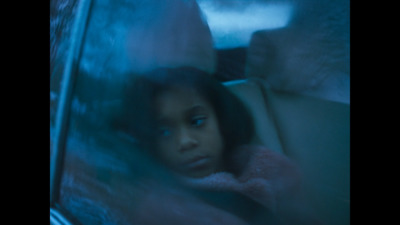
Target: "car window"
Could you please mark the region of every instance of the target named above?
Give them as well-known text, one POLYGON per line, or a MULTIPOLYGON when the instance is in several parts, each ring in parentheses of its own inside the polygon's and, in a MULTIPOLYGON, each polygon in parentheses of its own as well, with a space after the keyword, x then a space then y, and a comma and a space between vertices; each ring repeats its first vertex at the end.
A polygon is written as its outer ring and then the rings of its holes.
MULTIPOLYGON (((172 32, 163 28, 170 23, 162 18, 169 15, 175 21, 180 21, 171 14, 191 8, 179 1, 161 3, 157 1, 82 1, 62 1, 53 3, 67 15, 58 15, 69 24, 64 26, 59 43, 54 42, 53 46, 58 47, 56 57, 53 58, 52 65, 61 64, 61 68, 53 69, 50 97, 52 101, 51 108, 51 150, 52 164, 59 167, 51 167, 51 174, 58 185, 52 186, 55 204, 61 207, 83 224, 131 224, 129 209, 137 207, 132 190, 137 187, 136 178, 149 174, 158 178, 169 180, 153 162, 147 162, 145 157, 141 156, 139 151, 134 151, 136 140, 126 134, 117 132, 110 127, 111 121, 120 104, 126 73, 132 70, 141 72, 153 68, 154 64, 179 66, 179 61, 183 59, 190 63, 203 56, 209 56, 213 59, 212 42, 204 22, 198 17, 193 18, 198 25, 196 29, 204 29, 203 36, 197 35, 199 45, 191 46, 191 51, 195 52, 194 56, 182 58, 182 54, 186 49, 176 50, 176 57, 166 57, 171 49, 160 50, 164 57, 154 63, 154 55, 146 55, 146 52, 158 51, 155 40, 150 38, 172 32), (60 161, 55 160, 55 148, 59 154, 60 161), (60 117, 60 106, 64 106, 64 114, 60 117), (63 89, 69 89, 66 95, 63 89), (171 12, 164 9, 170 8, 171 12), (69 79, 64 78, 69 75, 69 79)), ((213 66, 213 60, 201 60, 195 66, 207 70, 213 66)), ((182 26, 190 28, 191 24, 179 24, 182 26)), ((192 18, 191 13, 186 13, 185 17, 192 18)), ((174 45, 175 40, 169 38, 169 42, 174 45)), ((193 11, 199 13, 198 8, 193 11)))
MULTIPOLYGON (((216 0, 51 0, 50 6, 50 195, 52 214, 59 218, 61 214, 78 224, 131 224, 138 219, 137 215, 150 214, 139 210, 157 211, 156 205, 170 204, 168 196, 179 200, 180 204, 162 207, 178 215, 192 197, 192 192, 183 187, 175 188, 175 184, 180 181, 141 148, 141 140, 125 130, 115 128, 120 125, 121 111, 128 95, 125 91, 133 76, 139 76, 160 67, 177 68, 184 66, 193 67, 210 75, 220 83, 254 80, 273 90, 312 96, 331 101, 349 103, 349 71, 348 58, 349 42, 347 21, 343 22, 346 26, 337 30, 329 28, 329 35, 335 35, 340 42, 334 44, 324 39, 323 44, 329 44, 329 48, 314 45, 313 41, 324 35, 317 35, 326 26, 312 26, 315 20, 304 15, 319 15, 319 8, 328 9, 340 3, 309 7, 311 1, 306 0, 300 4, 289 0, 281 1, 259 0, 254 1, 216 0), (320 66, 341 70, 338 76, 319 75, 321 70, 320 66), (328 57, 318 57, 336 48, 332 55, 344 60, 343 64, 328 57), (259 53, 268 56, 259 58, 259 53), (307 35, 309 31, 316 35, 307 35)), ((260 203, 229 192, 207 193, 194 193, 203 198, 195 210, 209 210, 203 207, 204 202, 213 204, 212 218, 222 218, 231 221, 222 209, 239 215, 240 219, 233 219, 240 224, 257 214, 260 203), (233 201, 238 207, 226 207, 233 201)), ((193 110, 185 114, 184 121, 193 130, 201 128, 204 121, 210 118, 209 114, 193 110)), ((173 122, 168 121, 167 126, 157 127, 143 127, 143 129, 155 129, 165 136, 170 134, 173 122)), ((226 115, 240 111, 232 107, 223 111, 226 115)), ((265 98, 265 93, 261 91, 258 97, 265 98)), ((132 121, 141 121, 132 117, 132 121)))
POLYGON ((124 224, 118 221, 124 218, 117 216, 118 207, 112 207, 109 199, 113 198, 116 192, 109 182, 114 173, 124 177, 128 170, 127 161, 122 159, 134 157, 123 155, 127 151, 123 140, 116 139, 116 135, 112 133, 107 133, 106 116, 113 111, 114 102, 120 97, 118 91, 121 84, 121 75, 124 64, 121 49, 115 48, 114 43, 120 43, 116 32, 120 34, 118 24, 131 20, 123 16, 131 14, 135 5, 125 4, 124 0, 119 2, 105 1, 58 1, 52 2, 55 9, 60 11, 57 18, 53 18, 53 23, 63 20, 63 24, 59 24, 54 29, 53 37, 54 55, 52 63, 50 104, 51 116, 50 126, 51 136, 51 158, 55 156, 55 149, 60 152, 59 161, 53 160, 51 165, 57 164, 58 168, 50 167, 54 177, 52 181, 60 184, 53 186, 54 204, 60 206, 82 224, 124 224), (60 109, 62 104, 67 108, 60 119, 60 109), (71 88, 67 94, 63 93, 63 89, 71 88), (108 193, 111 189, 113 194, 108 193), (69 75, 69 79, 64 78, 69 75))

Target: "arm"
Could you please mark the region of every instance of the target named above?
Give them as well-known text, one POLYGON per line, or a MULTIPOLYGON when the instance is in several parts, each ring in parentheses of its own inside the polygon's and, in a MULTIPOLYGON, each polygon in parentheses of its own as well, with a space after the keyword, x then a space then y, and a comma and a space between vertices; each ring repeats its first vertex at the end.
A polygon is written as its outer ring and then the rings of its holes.
POLYGON ((250 198, 259 203, 273 212, 280 218, 283 224, 313 224, 320 224, 320 222, 314 219, 307 207, 303 204, 304 202, 299 198, 301 185, 301 174, 297 166, 288 158, 280 153, 269 150, 264 147, 256 146, 243 146, 235 151, 235 156, 232 161, 235 164, 241 169, 237 177, 230 173, 224 172, 217 173, 201 179, 194 179, 189 182, 193 185, 212 190, 228 190, 238 192, 250 198))

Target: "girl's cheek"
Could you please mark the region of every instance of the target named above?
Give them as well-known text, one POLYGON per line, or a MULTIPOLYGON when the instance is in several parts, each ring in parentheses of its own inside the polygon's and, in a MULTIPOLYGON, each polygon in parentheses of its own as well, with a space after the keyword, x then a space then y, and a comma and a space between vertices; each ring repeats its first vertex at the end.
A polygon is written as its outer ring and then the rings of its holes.
POLYGON ((172 140, 161 140, 163 141, 159 141, 158 148, 158 154, 163 161, 171 162, 176 161, 178 160, 177 151, 173 149, 176 149, 172 140))

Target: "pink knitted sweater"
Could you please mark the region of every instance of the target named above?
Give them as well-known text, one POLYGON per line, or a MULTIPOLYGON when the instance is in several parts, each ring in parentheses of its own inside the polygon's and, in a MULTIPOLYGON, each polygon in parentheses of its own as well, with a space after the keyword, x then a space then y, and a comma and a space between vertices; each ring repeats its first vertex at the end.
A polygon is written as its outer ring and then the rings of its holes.
MULTIPOLYGON (((263 206, 267 210, 275 215, 277 219, 277 224, 321 224, 310 212, 300 200, 301 173, 293 162, 282 154, 272 151, 260 146, 244 146, 235 150, 233 159, 231 163, 239 169, 240 173, 235 176, 231 173, 225 172, 219 172, 203 178, 181 178, 181 182, 188 187, 204 190, 215 191, 229 191, 239 193, 248 197, 263 206)), ((172 224, 177 225, 182 224, 201 225, 199 224, 216 225, 243 225, 251 223, 230 212, 214 206, 198 198, 184 192, 164 187, 152 188, 148 193, 143 195, 140 201, 140 206, 133 210, 132 218, 135 220, 135 224, 146 224, 150 225, 161 224, 172 224)))

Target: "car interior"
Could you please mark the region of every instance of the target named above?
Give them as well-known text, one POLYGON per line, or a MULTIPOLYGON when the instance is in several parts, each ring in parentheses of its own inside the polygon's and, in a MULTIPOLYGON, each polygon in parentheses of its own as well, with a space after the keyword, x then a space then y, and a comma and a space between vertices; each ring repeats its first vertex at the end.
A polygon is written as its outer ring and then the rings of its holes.
POLYGON ((331 224, 342 224, 349 220, 350 202, 350 109, 348 104, 323 100, 313 97, 277 92, 265 87, 262 81, 250 78, 242 82, 230 82, 224 83, 246 103, 252 114, 256 125, 256 137, 255 142, 281 152, 296 160, 303 169, 307 192, 307 197, 315 209, 331 224))
POLYGON ((168 66, 191 65, 208 71, 242 101, 254 119, 256 132, 252 142, 286 155, 299 165, 303 174, 304 199, 326 225, 350 224, 350 138, 349 1, 307 0, 290 1, 256 0, 254 4, 225 0, 210 1, 204 0, 190 1, 176 0, 161 4, 158 0, 149 1, 71 0, 51 0, 51 47, 52 45, 50 84, 50 224, 106 224, 108 220, 116 224, 126 224, 117 217, 134 203, 127 203, 119 208, 97 199, 100 193, 109 199, 126 198, 121 193, 128 193, 125 183, 131 184, 132 171, 151 167, 151 163, 144 162, 140 156, 126 151, 134 141, 125 135, 109 129, 107 118, 114 114, 121 97, 121 89, 126 71, 131 69, 144 70, 155 66, 168 66), (275 15, 268 10, 279 12, 282 7, 291 19, 276 27, 261 26, 248 28, 240 24, 255 24, 257 20, 243 19, 252 15, 275 15), (223 22, 222 18, 235 15, 240 20, 223 22))

